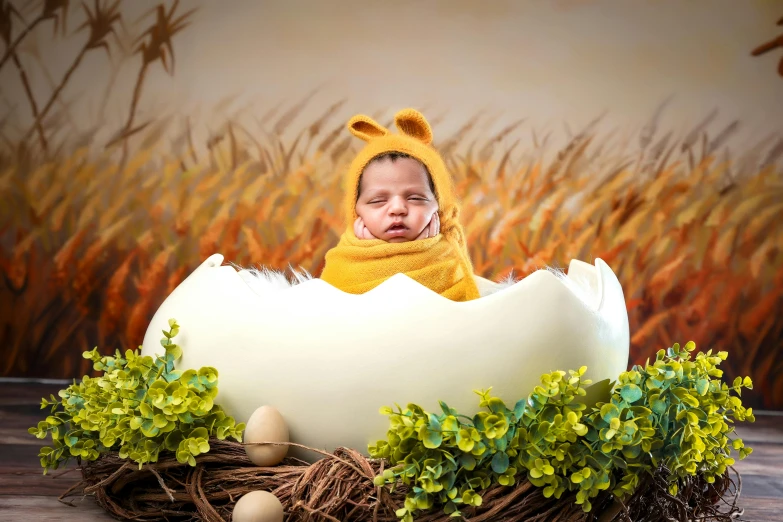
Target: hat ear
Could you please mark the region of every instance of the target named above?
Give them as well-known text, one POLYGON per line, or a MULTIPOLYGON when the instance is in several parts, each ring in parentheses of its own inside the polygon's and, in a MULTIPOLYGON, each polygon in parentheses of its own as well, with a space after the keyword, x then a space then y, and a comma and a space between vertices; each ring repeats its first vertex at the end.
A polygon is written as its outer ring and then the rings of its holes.
POLYGON ((387 135, 390 132, 367 115, 356 115, 350 119, 347 126, 350 132, 355 136, 365 141, 368 141, 374 138, 387 135))
POLYGON ((395 114, 395 125, 402 133, 417 139, 426 144, 431 144, 433 137, 431 127, 423 115, 414 109, 404 109, 395 114))

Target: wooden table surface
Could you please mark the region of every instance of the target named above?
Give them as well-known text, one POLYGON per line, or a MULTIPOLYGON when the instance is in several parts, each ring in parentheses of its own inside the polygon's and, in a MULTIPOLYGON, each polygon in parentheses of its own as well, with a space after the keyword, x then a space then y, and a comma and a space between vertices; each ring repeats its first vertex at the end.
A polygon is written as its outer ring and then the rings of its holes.
MULTIPOLYGON (((22 520, 70 522, 114 520, 99 507, 91 497, 70 497, 73 507, 59 502, 57 497, 78 481, 78 472, 74 469, 64 474, 59 470, 44 477, 37 455, 44 442, 27 433, 27 429, 42 420, 44 411, 40 409, 40 399, 65 387, 61 384, 0 382, 0 520, 22 520)), ((783 521, 783 415, 756 415, 756 423, 738 426, 738 435, 754 450, 753 454, 735 466, 742 478, 742 492, 739 505, 745 510, 741 520, 757 522, 783 521)))

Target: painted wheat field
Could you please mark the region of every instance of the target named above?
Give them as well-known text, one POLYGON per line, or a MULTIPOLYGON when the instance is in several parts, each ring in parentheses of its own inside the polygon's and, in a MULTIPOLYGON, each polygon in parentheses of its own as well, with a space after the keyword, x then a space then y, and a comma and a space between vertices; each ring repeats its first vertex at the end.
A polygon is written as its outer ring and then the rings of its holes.
MULTIPOLYGON (((334 116, 339 102, 314 121, 296 123, 304 102, 258 119, 265 133, 230 122, 203 147, 195 147, 189 127, 153 126, 135 136, 139 144, 130 152, 63 146, 47 158, 12 143, 0 158, 1 235, 0 338, 3 347, 2 376, 77 377, 90 371, 80 352, 96 345, 104 352, 137 347, 154 312, 166 297, 205 257, 217 252, 241 266, 301 267, 319 275, 326 251, 336 244, 342 229, 340 175, 360 145, 334 116), (290 143, 276 137, 291 129, 301 131, 290 143)), ((695 341, 700 349, 729 350, 725 376, 752 375, 756 387, 748 402, 758 407, 783 409, 783 173, 776 162, 783 153, 783 141, 768 140, 736 156, 724 148, 725 131, 709 137, 707 118, 679 140, 653 126, 626 142, 612 136, 600 136, 590 125, 557 147, 533 133, 533 146, 518 147, 523 129, 515 124, 491 136, 475 132, 478 117, 469 120, 454 134, 436 141, 454 177, 463 207, 462 215, 476 274, 496 280, 511 273, 520 278, 545 265, 563 267, 573 258, 591 262, 599 256, 615 270, 625 291, 630 318, 633 364, 676 342, 695 341)))

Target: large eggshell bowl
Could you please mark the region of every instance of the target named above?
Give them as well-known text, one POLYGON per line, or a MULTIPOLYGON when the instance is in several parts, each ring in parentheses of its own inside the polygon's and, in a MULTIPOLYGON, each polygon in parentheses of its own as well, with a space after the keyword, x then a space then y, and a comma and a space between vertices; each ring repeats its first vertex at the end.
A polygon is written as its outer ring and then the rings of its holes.
MULTIPOLYGON (((499 292, 492 282, 478 277, 482 298, 466 302, 452 302, 400 273, 363 295, 347 294, 316 278, 289 287, 256 293, 234 267, 222 264, 223 256, 215 253, 201 265, 169 295, 154 315, 144 338, 142 354, 162 353, 160 339, 170 317, 178 321, 182 329, 176 340, 184 352, 178 368, 216 367, 219 373, 217 402, 239 422, 246 422, 254 410, 263 405, 274 405, 288 422, 292 442, 328 451, 343 446, 366 452, 367 444, 385 438, 389 419, 378 412, 381 406, 414 402, 431 411, 439 412, 438 399, 469 416, 480 410, 474 390, 492 387, 492 393, 511 405, 531 392, 544 372, 588 367, 586 376, 595 382, 613 380, 627 367, 629 354, 629 324, 622 288, 610 267, 598 258, 593 265, 573 259, 566 277, 541 269, 499 292)), ((318 455, 296 453, 311 460, 318 455)))

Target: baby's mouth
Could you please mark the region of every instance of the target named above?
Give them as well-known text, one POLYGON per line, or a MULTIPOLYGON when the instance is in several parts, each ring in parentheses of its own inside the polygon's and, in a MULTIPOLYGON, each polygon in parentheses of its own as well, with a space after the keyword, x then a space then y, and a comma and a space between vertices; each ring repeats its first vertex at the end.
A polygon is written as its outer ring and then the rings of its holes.
POLYGON ((403 224, 394 224, 387 229, 387 232, 390 232, 403 231, 407 229, 403 224))

